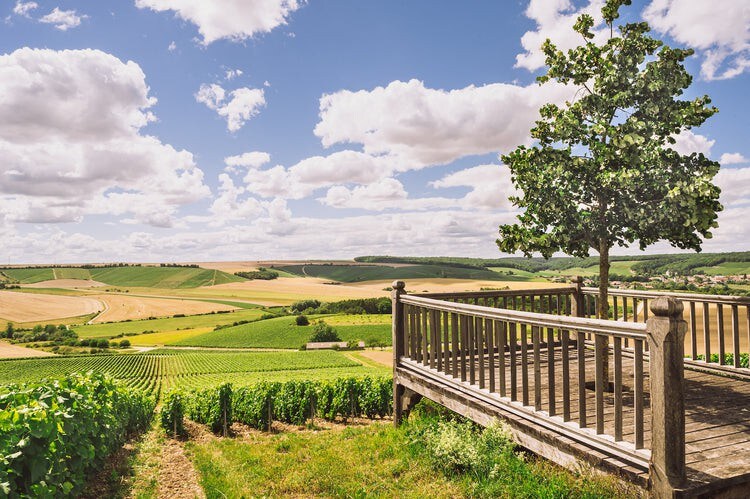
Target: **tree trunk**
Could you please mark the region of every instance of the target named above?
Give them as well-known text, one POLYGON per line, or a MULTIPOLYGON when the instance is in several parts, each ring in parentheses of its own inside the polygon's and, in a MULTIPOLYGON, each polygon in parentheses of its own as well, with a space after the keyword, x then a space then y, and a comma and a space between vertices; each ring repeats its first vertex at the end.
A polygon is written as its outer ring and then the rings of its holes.
MULTIPOLYGON (((597 318, 604 320, 609 319, 609 306, 608 297, 609 275, 610 266, 609 259, 609 245, 607 240, 602 238, 599 242, 599 290, 598 297, 597 318)), ((605 337, 596 342, 597 354, 601 356, 604 360, 604 379, 607 380, 605 384, 605 390, 607 390, 609 385, 609 361, 608 338, 605 337)))

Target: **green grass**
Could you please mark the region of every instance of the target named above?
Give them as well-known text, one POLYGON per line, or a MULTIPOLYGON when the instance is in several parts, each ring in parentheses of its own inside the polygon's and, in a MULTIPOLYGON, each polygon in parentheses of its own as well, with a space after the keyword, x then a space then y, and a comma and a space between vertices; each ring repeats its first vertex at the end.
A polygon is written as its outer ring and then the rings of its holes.
MULTIPOLYGON (((175 342, 173 345, 205 347, 254 348, 277 348, 296 349, 308 341, 313 331, 313 324, 306 326, 296 326, 294 315, 264 320, 210 332, 175 342)), ((337 319, 336 330, 343 341, 363 340, 367 341, 373 339, 389 344, 391 343, 391 323, 365 323, 343 324, 343 319, 337 319)), ((311 317, 311 322, 315 321, 317 317, 311 317)))
POLYGON ((236 385, 247 385, 262 381, 285 381, 293 379, 332 379, 348 376, 388 375, 391 369, 366 366, 341 353, 333 351, 299 352, 245 352, 210 350, 158 349, 142 354, 87 355, 72 357, 51 357, 0 361, 0 379, 7 383, 19 383, 61 377, 69 373, 91 371, 107 373, 133 387, 153 391, 168 387, 199 388, 230 382, 236 385))
POLYGON ((128 267, 100 267, 88 269, 80 268, 45 268, 9 269, 2 271, 10 278, 26 284, 55 279, 90 279, 114 286, 131 287, 149 287, 165 289, 177 289, 201 287, 243 281, 244 279, 219 270, 187 267, 171 267, 132 266, 128 267))
POLYGON ((522 456, 510 450, 487 456, 495 466, 489 473, 451 472, 436 464, 420 435, 425 422, 414 412, 405 424, 397 428, 388 423, 376 423, 362 427, 275 434, 254 433, 238 438, 220 438, 212 436, 187 443, 186 447, 199 475, 201 484, 208 498, 309 496, 322 497, 416 497, 444 498, 465 497, 583 497, 587 498, 627 497, 627 491, 618 488, 610 478, 574 474, 538 458, 522 456))
POLYGON ((128 333, 141 333, 145 331, 159 332, 164 331, 175 331, 179 329, 190 329, 210 327, 232 323, 243 320, 256 320, 264 313, 261 309, 253 308, 226 313, 195 315, 194 316, 153 319, 97 324, 75 326, 74 329, 81 338, 111 338, 118 335, 128 333))
POLYGON ((414 265, 399 267, 393 267, 382 265, 296 265, 279 267, 279 269, 299 275, 322 278, 342 282, 358 282, 374 280, 450 278, 455 279, 497 280, 508 280, 503 276, 491 270, 454 267, 445 265, 414 265))
POLYGON ((715 266, 694 269, 696 273, 704 273, 707 275, 739 275, 750 274, 750 262, 725 262, 715 266))
POLYGON ((84 280, 91 279, 91 275, 88 269, 78 268, 53 268, 53 274, 55 279, 80 279, 84 280))
POLYGON ((54 279, 53 273, 51 268, 39 268, 17 269, 9 269, 3 270, 3 273, 13 280, 25 284, 34 283, 54 279))

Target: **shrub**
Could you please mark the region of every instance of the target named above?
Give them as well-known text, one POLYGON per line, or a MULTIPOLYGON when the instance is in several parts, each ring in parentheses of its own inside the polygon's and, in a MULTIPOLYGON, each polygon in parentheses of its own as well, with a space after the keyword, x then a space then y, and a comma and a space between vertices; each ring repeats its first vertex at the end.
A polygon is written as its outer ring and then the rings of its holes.
POLYGON ((297 326, 305 326, 309 325, 309 319, 304 315, 298 315, 295 320, 297 326))
POLYGON ((318 321, 315 325, 313 329, 313 334, 310 339, 311 342, 332 342, 341 341, 339 336, 335 329, 323 321, 318 321))
POLYGON ((131 346, 131 342, 127 339, 124 339, 120 341, 120 347, 123 348, 128 348, 131 346))

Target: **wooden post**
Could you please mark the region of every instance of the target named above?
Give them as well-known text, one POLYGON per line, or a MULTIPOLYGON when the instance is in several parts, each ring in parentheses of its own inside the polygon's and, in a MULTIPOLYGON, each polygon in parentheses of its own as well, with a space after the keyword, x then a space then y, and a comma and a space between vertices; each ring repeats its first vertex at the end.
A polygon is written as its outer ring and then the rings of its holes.
POLYGON ((570 308, 571 316, 578 317, 584 317, 584 296, 582 290, 583 284, 583 280, 582 276, 576 276, 572 283, 575 285, 575 290, 571 296, 571 306, 570 308))
POLYGON ((686 481, 685 453, 684 366, 684 338, 687 328, 686 321, 682 320, 683 306, 682 302, 672 297, 661 296, 651 303, 652 316, 647 320, 647 333, 649 345, 649 356, 651 395, 652 432, 650 474, 651 492, 654 497, 662 498, 673 497, 686 481))
POLYGON ((403 409, 404 387, 398 384, 396 373, 400 357, 404 355, 405 326, 404 313, 404 307, 400 300, 401 295, 405 293, 405 283, 402 281, 393 281, 392 286, 391 298, 392 300, 392 328, 393 362, 393 417, 394 425, 398 426, 403 416, 403 409))

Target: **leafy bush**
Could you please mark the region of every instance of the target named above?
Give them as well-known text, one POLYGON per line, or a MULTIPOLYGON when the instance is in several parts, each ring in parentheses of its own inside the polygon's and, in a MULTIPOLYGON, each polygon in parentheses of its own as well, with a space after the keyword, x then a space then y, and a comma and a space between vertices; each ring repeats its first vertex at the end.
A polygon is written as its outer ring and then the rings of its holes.
POLYGON ((332 342, 341 341, 339 336, 335 329, 323 321, 318 321, 315 325, 313 329, 313 333, 310 339, 310 342, 332 342))
POLYGON ((256 271, 248 271, 236 272, 235 275, 250 280, 273 280, 279 277, 279 273, 262 267, 261 267, 256 271))
POLYGON ((434 468, 442 471, 448 475, 471 474, 478 478, 493 478, 501 471, 499 467, 506 455, 514 450, 515 446, 508 425, 495 420, 485 429, 467 420, 460 419, 432 420, 425 428, 418 429, 420 443, 424 445, 434 468))
POLYGON ((38 384, 11 385, 0 388, 0 495, 15 497, 46 497, 75 495, 82 490, 86 474, 97 467, 133 433, 146 429, 153 415, 154 400, 141 392, 123 387, 106 375, 89 373, 85 375, 73 375, 57 380, 46 380, 38 384))
POLYGON ((167 433, 176 438, 185 434, 184 425, 184 411, 183 394, 178 391, 172 391, 167 394, 164 399, 160 414, 161 425, 165 429, 167 433))
MULTIPOLYGON (((291 424, 302 425, 308 420, 317 416, 329 420, 366 416, 370 418, 389 416, 392 412, 392 380, 388 378, 374 378, 366 377, 361 379, 353 378, 343 378, 330 382, 290 381, 285 383, 273 382, 264 382, 248 387, 242 387, 232 391, 230 385, 222 385, 232 394, 231 409, 228 413, 228 423, 238 421, 258 429, 268 430, 273 420, 291 424)), ((190 392, 185 395, 186 416, 197 422, 210 425, 214 428, 220 409, 217 389, 190 392)))
POLYGON ((297 326, 305 326, 309 325, 309 319, 304 315, 298 315, 295 320, 297 326))

